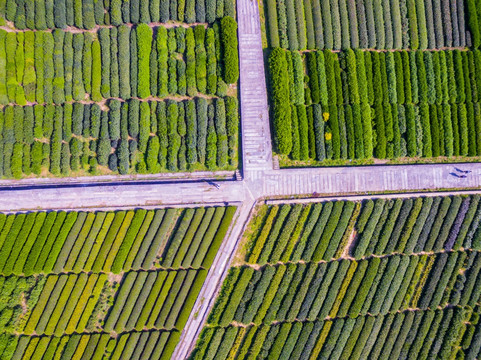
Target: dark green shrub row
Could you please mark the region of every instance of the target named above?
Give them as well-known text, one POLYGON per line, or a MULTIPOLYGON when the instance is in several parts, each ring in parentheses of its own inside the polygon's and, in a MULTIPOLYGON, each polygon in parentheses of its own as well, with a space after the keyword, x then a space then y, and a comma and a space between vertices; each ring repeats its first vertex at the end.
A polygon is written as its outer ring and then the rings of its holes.
POLYGON ((464 16, 465 10, 468 15, 473 44, 479 47, 479 14, 475 9, 480 4, 475 0, 467 0, 467 10, 464 9, 464 2, 451 4, 441 0, 429 1, 425 0, 401 1, 379 0, 374 2, 365 0, 344 2, 338 0, 304 1, 286 0, 284 1, 267 1, 266 5, 269 40, 272 47, 281 47, 293 50, 316 49, 339 49, 354 48, 399 49, 403 48, 420 49, 429 49, 449 47, 463 47, 470 44, 465 35, 466 27, 464 16))
POLYGON ((211 104, 205 99, 201 98, 180 102, 170 100, 166 102, 142 102, 136 99, 125 102, 114 100, 108 101, 109 111, 102 110, 97 104, 66 103, 62 106, 40 105, 22 107, 14 106, 6 106, 0 114, 1 133, 0 144, 4 150, 0 170, 1 175, 8 178, 32 174, 39 175, 47 170, 54 175, 68 175, 72 173, 86 173, 97 174, 99 165, 103 170, 121 174, 132 173, 157 173, 163 171, 183 171, 201 167, 213 169, 226 168, 236 166, 238 141, 237 136, 239 117, 237 100, 227 97, 213 100, 211 104), (218 134, 214 149, 206 144, 207 120, 210 113, 217 124, 213 131, 218 134), (214 156, 214 162, 206 162, 205 153, 214 156))
POLYGON ((9 0, 2 8, 1 16, 2 20, 13 21, 16 29, 34 29, 41 30, 57 28, 75 27, 85 29, 92 29, 97 25, 117 25, 131 23, 136 24, 141 23, 160 22, 165 23, 169 21, 191 23, 212 23, 217 19, 226 16, 235 17, 235 1, 231 0, 209 1, 197 3, 193 1, 160 0, 142 1, 126 4, 118 0, 114 0, 108 3, 102 1, 84 0, 80 1, 68 0, 57 1, 47 0, 35 1, 9 0))
POLYGON ((237 24, 235 20, 231 17, 226 17, 222 18, 221 25, 221 29, 222 47, 224 55, 223 57, 224 69, 225 78, 224 79, 227 84, 231 84, 236 83, 239 77, 239 64, 237 32, 237 24))
POLYGON ((14 103, 24 105, 28 102, 61 104, 72 101, 90 100, 98 102, 104 98, 159 97, 170 95, 194 96, 198 93, 226 96, 227 84, 237 83, 239 72, 236 21, 227 16, 222 23, 207 29, 202 25, 185 28, 181 26, 167 29, 161 26, 152 28, 144 23, 132 28, 126 25, 100 29, 95 33, 73 33, 63 30, 10 33, 0 30, 0 83, 0 104, 14 103), (221 45, 216 38, 222 39, 221 45), (6 48, 15 50, 6 52, 6 48), (206 87, 207 74, 209 83, 206 87))
POLYGON ((478 9, 480 4, 478 0, 466 0, 466 15, 468 24, 468 28, 470 32, 471 36, 471 45, 478 49, 481 44, 481 23, 480 14, 478 9))
MULTIPOLYGON (((211 359, 226 353, 241 356, 246 353, 255 355, 260 353, 267 358, 278 358, 283 355, 287 357, 299 355, 303 358, 360 358, 377 357, 383 354, 391 358, 415 358, 419 355, 424 356, 439 356, 443 358, 448 355, 478 354, 479 348, 474 348, 479 342, 479 336, 469 339, 464 348, 460 347, 466 325, 462 323, 469 317, 469 311, 464 308, 456 307, 447 309, 420 311, 408 311, 382 316, 367 316, 363 317, 310 322, 286 322, 273 325, 251 325, 246 328, 231 326, 226 328, 218 327, 205 328, 194 352, 194 358, 198 359, 203 355, 209 355, 211 359)), ((468 321, 468 326, 474 326, 468 321)))
POLYGON ((243 275, 229 281, 229 288, 224 290, 223 299, 230 299, 229 304, 224 301, 218 303, 214 311, 216 315, 210 319, 222 326, 226 326, 230 323, 260 325, 265 323, 301 320, 301 321, 349 316, 353 318, 368 313, 372 315, 385 314, 412 308, 433 309, 450 305, 475 306, 481 295, 481 291, 475 286, 481 266, 480 252, 464 252, 449 252, 432 255, 395 255, 382 258, 371 258, 358 262, 345 259, 326 263, 295 264, 270 266, 257 270, 248 267, 240 270, 243 275), (465 269, 466 275, 460 275, 460 269, 465 269), (461 283, 456 285, 452 279, 461 283))
POLYGON ((273 107, 272 111, 273 115, 274 141, 277 151, 282 154, 289 154, 293 147, 291 110, 289 104, 289 76, 286 58, 286 53, 277 47, 272 52, 269 58, 269 64, 270 84, 273 107))

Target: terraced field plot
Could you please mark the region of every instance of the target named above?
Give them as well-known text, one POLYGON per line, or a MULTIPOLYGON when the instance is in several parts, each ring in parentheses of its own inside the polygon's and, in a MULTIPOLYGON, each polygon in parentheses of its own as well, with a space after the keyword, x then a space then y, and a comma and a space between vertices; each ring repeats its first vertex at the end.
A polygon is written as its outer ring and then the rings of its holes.
POLYGON ((175 1, 135 2, 131 5, 114 2, 110 5, 101 1, 54 1, 11 1, 0 7, 0 71, 0 177, 19 178, 27 176, 51 176, 152 173, 203 170, 235 170, 238 164, 238 125, 239 121, 236 87, 238 77, 237 28, 234 2, 230 0, 209 3, 190 1, 179 4, 175 1))
POLYGON ((0 252, 2 256, 0 283, 0 293, 3 300, 0 312, 0 354, 3 359, 58 358, 64 359, 81 358, 170 358, 218 250, 227 232, 236 209, 235 207, 212 207, 208 208, 184 209, 135 210, 112 212, 59 212, 0 215, 0 252))
POLYGON ((479 195, 467 196, 378 199, 361 202, 344 201, 276 206, 260 206, 246 236, 246 245, 239 255, 241 259, 229 272, 194 353, 195 359, 212 358, 295 358, 312 359, 319 358, 450 358, 454 357, 477 358, 481 339, 481 327, 478 323, 481 292, 479 272, 481 268, 481 211, 479 195))

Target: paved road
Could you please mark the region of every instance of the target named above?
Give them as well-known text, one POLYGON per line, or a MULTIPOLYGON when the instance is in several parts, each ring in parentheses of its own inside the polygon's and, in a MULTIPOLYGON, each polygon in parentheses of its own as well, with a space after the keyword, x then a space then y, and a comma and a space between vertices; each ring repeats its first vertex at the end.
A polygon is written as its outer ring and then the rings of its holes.
POLYGON ((264 171, 272 169, 272 150, 265 75, 259 12, 256 0, 238 0, 237 5, 240 63, 240 97, 243 162, 244 178, 249 181, 251 171, 264 171))
POLYGON ((224 241, 216 257, 194 306, 190 316, 183 331, 178 345, 171 359, 186 359, 195 346, 195 342, 199 335, 211 309, 215 302, 218 293, 224 280, 227 275, 230 264, 236 252, 251 210, 255 203, 254 199, 248 199, 239 207, 228 234, 228 241, 224 241))
POLYGON ((326 168, 298 169, 289 169, 261 172, 257 172, 257 181, 263 181, 263 188, 262 192, 264 196, 287 196, 317 193, 322 194, 357 193, 390 191, 411 190, 473 188, 481 186, 481 163, 471 163, 467 164, 445 164, 378 166, 326 168), (472 171, 466 178, 460 178, 452 174, 460 174, 455 168, 468 169, 472 171))
POLYGON ((98 185, 82 187, 39 188, 15 190, 0 190, 0 211, 40 210, 99 208, 104 207, 113 208, 117 207, 128 208, 157 205, 194 204, 224 203, 241 202, 245 200, 247 191, 244 182, 228 181, 218 181, 221 187, 217 189, 205 182, 197 182, 162 184, 125 184, 113 186, 109 185, 98 185))

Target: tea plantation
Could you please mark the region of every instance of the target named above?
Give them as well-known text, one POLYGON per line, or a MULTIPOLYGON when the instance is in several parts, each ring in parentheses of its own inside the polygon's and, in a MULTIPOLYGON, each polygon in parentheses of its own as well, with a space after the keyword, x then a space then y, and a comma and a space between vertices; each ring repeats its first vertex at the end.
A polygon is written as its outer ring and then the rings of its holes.
POLYGON ((479 160, 481 153, 481 110, 479 102, 481 55, 478 49, 480 42, 477 1, 407 0, 348 1, 344 0, 265 0, 265 11, 268 45, 268 62, 275 149, 280 156, 282 165, 323 165, 382 162, 431 162, 479 160))
POLYGON ((340 201, 274 206, 260 205, 245 237, 245 247, 239 256, 242 260, 231 268, 194 353, 194 359, 230 358, 355 359, 377 358, 396 359, 456 358, 477 359, 481 344, 480 302, 481 292, 481 207, 479 195, 467 196, 375 199, 361 202, 340 201))
POLYGON ((235 4, 233 0, 198 2, 191 0, 179 4, 175 1, 144 1, 122 2, 45 0, 37 1, 10 0, 0 5, 0 147, 0 176, 11 178, 30 176, 53 176, 150 173, 205 170, 233 170, 237 168, 239 119, 236 86, 239 77, 235 4))
POLYGON ((209 270, 233 218, 236 207, 208 207, 208 208, 137 210, 110 212, 36 212, 25 214, 0 214, 0 250, 2 259, 0 274, 0 358, 5 359, 62 359, 143 358, 169 359, 175 348, 209 270))

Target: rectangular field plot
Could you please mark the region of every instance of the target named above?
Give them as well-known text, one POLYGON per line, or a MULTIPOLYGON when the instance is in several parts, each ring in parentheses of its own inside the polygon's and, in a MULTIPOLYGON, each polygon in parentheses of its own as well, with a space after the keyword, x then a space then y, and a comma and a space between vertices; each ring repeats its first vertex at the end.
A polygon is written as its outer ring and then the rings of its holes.
POLYGON ((235 206, 181 209, 135 210, 111 212, 34 212, 26 214, 0 214, 1 227, 0 236, 3 269, 0 276, 0 358, 5 359, 43 359, 104 358, 122 359, 137 358, 168 359, 174 350, 215 257, 227 233, 236 210, 235 206))
POLYGON ((7 178, 161 173, 168 172, 235 170, 238 166, 238 136, 239 120, 237 94, 238 64, 236 12, 234 0, 206 2, 144 1, 104 3, 90 0, 53 2, 49 0, 31 1, 13 0, 0 8, 0 58, 0 177, 7 178))
POLYGON ((286 1, 265 0, 267 34, 270 44, 266 64, 268 71, 275 152, 279 155, 280 165, 286 167, 348 165, 382 163, 424 163, 454 161, 477 161, 481 155, 481 143, 478 135, 481 128, 480 79, 481 54, 479 48, 481 41, 476 0, 462 1, 427 0, 406 1, 390 0, 369 1, 323 0, 286 1))
POLYGON ((8 8, 2 7, 0 25, 5 25, 5 20, 13 23, 17 29, 35 29, 40 30, 71 27, 82 29, 93 29, 98 25, 112 25, 150 23, 184 23, 188 24, 197 23, 211 23, 226 16, 235 17, 235 0, 225 0, 200 2, 190 1, 178 3, 174 0, 153 0, 141 2, 124 3, 115 1, 111 3, 97 2, 90 0, 83 0, 78 2, 64 1, 55 6, 48 0, 34 2, 15 0, 10 3, 8 8))
MULTIPOLYGON (((268 29, 267 34, 271 47, 280 47, 291 50, 364 48, 365 49, 399 49, 403 48, 420 49, 430 49, 448 47, 462 47, 470 45, 471 40, 467 40, 466 32, 469 27, 464 14, 475 8, 478 1, 415 0, 411 1, 395 0, 358 0, 354 1, 338 0, 287 0, 283 1, 263 0, 268 29)), ((476 37, 480 35, 477 29, 473 33, 476 37)))
POLYGON ((372 199, 361 202, 337 201, 274 206, 260 205, 247 232, 236 264, 230 270, 198 342, 194 358, 306 358, 362 359, 371 358, 451 358, 459 355, 475 360, 480 349, 481 327, 478 323, 481 301, 481 208, 478 195, 466 196, 372 199))
POLYGON ((479 157, 481 153, 481 145, 477 135, 481 124, 479 99, 481 55, 478 50, 474 51, 447 50, 441 51, 407 51, 385 52, 350 50, 335 53, 329 50, 311 52, 304 54, 276 49, 270 55, 271 80, 289 86, 278 93, 279 87, 273 88, 273 99, 288 113, 279 113, 280 117, 290 120, 293 135, 288 137, 287 152, 291 161, 306 161, 321 165, 348 163, 349 159, 370 162, 375 158, 384 161, 424 161, 435 158, 469 159, 479 157), (284 101, 283 96, 290 100, 290 106, 284 101))

